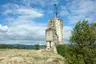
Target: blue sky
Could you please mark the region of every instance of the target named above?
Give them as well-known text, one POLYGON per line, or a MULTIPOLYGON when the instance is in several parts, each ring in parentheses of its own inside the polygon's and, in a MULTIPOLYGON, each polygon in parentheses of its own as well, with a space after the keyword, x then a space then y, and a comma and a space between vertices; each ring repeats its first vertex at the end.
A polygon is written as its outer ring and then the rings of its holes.
POLYGON ((39 43, 40 44, 46 44, 45 39, 45 29, 47 28, 48 20, 53 18, 54 16, 53 14, 55 10, 54 11, 54 6, 53 6, 55 3, 58 4, 58 10, 60 14, 61 15, 59 15, 62 20, 63 20, 64 24, 64 43, 69 43, 69 41, 68 41, 71 34, 72 29, 78 21, 82 20, 84 19, 89 20, 90 23, 96 22, 96 0, 0 0, 0 43, 3 44, 1 43, 10 44, 27 44, 27 45, 39 43))

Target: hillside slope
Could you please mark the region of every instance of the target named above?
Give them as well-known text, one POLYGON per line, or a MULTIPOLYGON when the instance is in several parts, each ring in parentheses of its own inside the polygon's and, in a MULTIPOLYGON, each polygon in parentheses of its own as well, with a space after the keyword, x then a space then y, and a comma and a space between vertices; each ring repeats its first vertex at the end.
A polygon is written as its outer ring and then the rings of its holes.
POLYGON ((65 64, 65 59, 59 55, 48 51, 37 50, 39 51, 35 50, 31 50, 19 49, 0 49, 0 64, 65 64))

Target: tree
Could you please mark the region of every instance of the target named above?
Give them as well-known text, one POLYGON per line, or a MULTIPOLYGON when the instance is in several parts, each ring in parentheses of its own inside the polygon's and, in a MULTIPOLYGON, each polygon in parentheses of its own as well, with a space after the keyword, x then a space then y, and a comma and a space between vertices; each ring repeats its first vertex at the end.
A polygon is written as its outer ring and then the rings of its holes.
POLYGON ((66 44, 62 45, 58 45, 56 46, 57 50, 57 51, 60 55, 64 57, 65 55, 66 57, 67 48, 68 48, 66 44))
POLYGON ((65 44, 63 45, 57 45, 57 50, 58 54, 59 54, 65 58, 66 58, 67 63, 70 64, 78 64, 78 62, 76 58, 76 53, 74 51, 73 46, 72 46, 69 44, 65 44))
POLYGON ((35 49, 38 50, 40 49, 40 45, 39 44, 35 44, 35 49))
POLYGON ((75 55, 78 61, 78 64, 81 64, 79 62, 82 58, 84 60, 84 64, 96 64, 95 61, 96 63, 96 24, 95 23, 91 24, 88 24, 88 21, 83 20, 82 22, 79 21, 76 25, 72 32, 72 34, 70 38, 71 45, 73 46, 74 52, 77 54, 75 55))

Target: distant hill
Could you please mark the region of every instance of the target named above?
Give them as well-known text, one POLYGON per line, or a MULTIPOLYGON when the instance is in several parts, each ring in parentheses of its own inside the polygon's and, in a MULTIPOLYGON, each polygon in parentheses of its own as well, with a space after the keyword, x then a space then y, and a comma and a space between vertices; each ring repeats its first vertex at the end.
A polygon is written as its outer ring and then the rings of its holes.
MULTIPOLYGON (((29 45, 17 44, 0 44, 0 48, 3 49, 7 48, 10 49, 10 48, 13 49, 11 48, 20 49, 35 49, 37 47, 34 45, 29 45)), ((39 45, 43 48, 45 48, 47 46, 45 45, 39 45)))

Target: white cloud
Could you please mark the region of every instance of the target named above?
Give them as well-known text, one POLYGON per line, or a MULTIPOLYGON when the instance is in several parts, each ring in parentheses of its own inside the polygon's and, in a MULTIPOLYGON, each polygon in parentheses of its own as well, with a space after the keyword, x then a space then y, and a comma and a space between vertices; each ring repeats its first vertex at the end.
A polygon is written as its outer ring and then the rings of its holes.
POLYGON ((9 17, 5 18, 8 22, 9 21, 6 26, 0 25, 0 43, 8 43, 15 44, 13 43, 18 44, 33 44, 41 42, 40 43, 40 44, 44 43, 45 39, 44 40, 45 35, 44 37, 45 31, 44 33, 46 26, 45 24, 36 23, 32 20, 34 19, 43 17, 44 13, 43 15, 42 10, 38 10, 33 8, 27 8, 23 6, 20 6, 16 4, 14 5, 15 4, 5 4, 3 7, 5 8, 5 12, 4 10, 2 14, 4 14, 4 15, 9 17), (17 16, 17 18, 14 18, 7 15, 12 14, 15 16, 17 16), (13 8, 14 7, 8 8, 11 6, 9 5, 13 6, 17 6, 13 8))
MULTIPOLYGON (((13 14, 13 15, 18 17, 15 18, 11 17, 7 17, 8 21, 9 21, 7 25, 5 26, 8 28, 4 28, 3 24, 2 26, 1 24, 0 31, 1 31, 0 34, 2 31, 2 38, 0 35, 0 38, 4 39, 5 36, 6 41, 11 40, 10 42, 14 42, 16 43, 21 42, 25 44, 26 42, 30 42, 28 44, 35 42, 37 43, 42 42, 46 42, 44 41, 45 35, 44 37, 45 32, 44 32, 46 28, 46 24, 35 23, 33 20, 34 19, 40 18, 44 16, 43 12, 47 11, 45 12, 48 13, 52 13, 53 11, 53 7, 51 7, 55 4, 53 3, 58 3, 57 0, 56 1, 54 0, 49 1, 49 0, 22 0, 22 3, 25 5, 12 4, 8 3, 2 7, 6 9, 3 14, 6 15, 13 14), (34 9, 33 7, 34 5, 34 9)), ((60 15, 62 15, 62 17, 66 16, 68 20, 66 21, 65 19, 65 22, 68 22, 70 24, 75 24, 79 21, 85 19, 89 19, 87 20, 93 21, 95 20, 96 22, 96 12, 95 14, 96 10, 96 0, 71 0, 73 1, 69 0, 64 0, 66 1, 66 5, 62 5, 60 11, 60 15)), ((64 26, 64 41, 65 43, 69 43, 69 41, 68 41, 71 34, 72 28, 71 26, 64 26)), ((60 4, 64 3, 65 2, 61 2, 60 4)))
POLYGON ((23 6, 21 6, 17 4, 12 3, 8 3, 0 6, 5 9, 7 9, 4 11, 8 10, 12 10, 13 8, 13 10, 17 9, 21 7, 25 7, 23 6))
POLYGON ((61 15, 63 16, 67 16, 69 20, 68 23, 71 24, 75 24, 79 21, 85 19, 90 21, 91 22, 95 21, 94 22, 96 21, 96 17, 95 19, 96 15, 96 3, 95 5, 96 1, 96 0, 71 0, 73 1, 69 0, 70 1, 65 0, 66 2, 66 4, 60 7, 62 8, 61 15), (64 12, 65 12, 65 13, 64 14, 64 12))
MULTIPOLYGON (((44 38, 44 33, 43 35, 46 25, 35 23, 30 23, 32 22, 28 23, 19 22, 21 23, 17 22, 19 23, 16 22, 15 24, 14 21, 12 25, 8 25, 10 26, 7 33, 10 35, 14 36, 18 36, 17 37, 16 39, 30 39, 28 40, 32 39, 30 40, 35 39, 36 41, 36 37, 38 41, 40 39, 45 40, 41 38, 39 38, 43 36, 44 38), (14 30, 14 28, 15 28, 15 29, 14 30), (19 37, 20 37, 21 38, 19 38, 19 37)), ((14 39, 15 39, 15 38, 14 37, 14 39)))
POLYGON ((8 26, 2 25, 0 23, 0 41, 7 38, 5 37, 7 36, 6 33, 8 30, 8 26))
POLYGON ((0 31, 4 32, 7 31, 8 27, 6 26, 2 26, 0 23, 0 31))
POLYGON ((70 43, 69 40, 69 39, 71 35, 72 27, 70 26, 64 26, 64 43, 68 43, 66 44, 70 43))
POLYGON ((27 9, 19 9, 15 12, 24 16, 27 15, 30 17, 30 15, 33 19, 34 18, 36 17, 36 18, 39 17, 43 16, 44 15, 39 12, 41 11, 37 12, 39 11, 31 8, 27 9))
POLYGON ((3 13, 2 14, 7 16, 8 14, 11 14, 20 18, 19 19, 23 20, 22 19, 27 19, 28 20, 28 19, 34 19, 39 17, 42 17, 43 16, 42 10, 38 10, 33 8, 27 8, 23 6, 20 6, 16 4, 6 4, 2 6, 7 10, 3 11, 3 13), (10 6, 13 6, 13 7, 10 7, 10 6), (8 5, 8 6, 7 5, 8 5), (9 7, 8 6, 9 6, 9 7), (18 7, 17 7, 18 6, 18 7), (9 7, 10 7, 10 8, 9 7), (13 8, 14 7, 14 8, 13 8))
POLYGON ((9 26, 4 26, 0 27, 0 40, 4 42, 4 43, 8 42, 6 43, 11 43, 15 44, 13 43, 17 44, 15 43, 22 44, 27 44, 27 41, 31 43, 28 44, 33 44, 38 43, 43 44, 41 43, 46 44, 44 43, 45 39, 45 33, 46 25, 42 24, 34 23, 28 22, 30 23, 25 22, 27 23, 23 23, 23 21, 21 22, 15 22, 17 23, 13 22, 12 23, 12 24, 7 25, 9 26), (43 42, 40 42, 41 41, 43 42))
MULTIPOLYGON (((45 41, 45 29, 47 28, 46 25, 42 24, 33 23, 29 23, 25 22, 27 23, 19 22, 18 23, 16 22, 17 23, 13 22, 12 24, 8 25, 8 27, 5 33, 3 34, 1 34, 4 36, 1 36, 2 40, 1 42, 5 43, 8 42, 10 44, 15 44, 13 43, 17 44, 15 43, 20 44, 34 44, 38 43, 42 44, 46 44, 45 41), (5 34, 7 35, 3 35, 5 34)), ((69 43, 69 39, 71 34, 72 28, 71 26, 64 26, 64 43, 69 43)))
MULTIPOLYGON (((9 6, 5 6, 6 9, 6 7, 8 8, 4 11, 5 16, 6 15, 11 14, 15 14, 13 15, 17 16, 17 18, 7 17, 8 22, 9 21, 6 26, 1 25, 2 30, 5 30, 5 32, 0 32, 1 33, 0 36, 1 41, 0 42, 3 43, 15 44, 13 43, 18 44, 34 44, 38 43, 42 44, 46 44, 45 41, 45 29, 48 27, 46 27, 47 25, 46 24, 42 24, 34 22, 33 19, 39 18, 45 15, 42 13, 42 9, 41 11, 33 8, 29 8, 23 7, 21 5, 21 7, 15 4, 16 8, 15 7, 11 9, 10 9, 7 7, 9 6)), ((68 41, 71 34, 72 27, 68 26, 64 26, 64 41, 65 43, 69 43, 69 41, 68 41)), ((6 4, 8 5, 10 4, 6 4)))
POLYGON ((34 7, 35 9, 35 7, 39 9, 42 8, 42 9, 46 9, 53 8, 54 3, 55 4, 58 4, 60 2, 57 0, 21 0, 22 3, 26 5, 24 6, 27 6, 29 8, 34 7))

